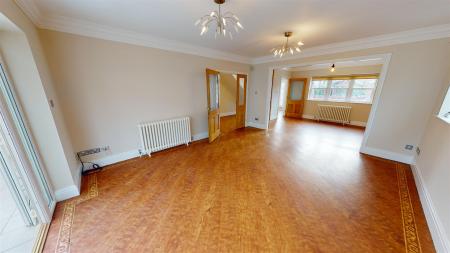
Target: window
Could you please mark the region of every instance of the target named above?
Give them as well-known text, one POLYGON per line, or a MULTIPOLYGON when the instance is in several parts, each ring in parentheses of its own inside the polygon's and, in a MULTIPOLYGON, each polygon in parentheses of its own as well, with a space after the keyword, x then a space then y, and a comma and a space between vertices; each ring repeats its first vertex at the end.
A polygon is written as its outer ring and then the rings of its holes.
POLYGON ((448 89, 442 105, 438 115, 439 118, 450 124, 450 86, 448 89))
POLYGON ((326 98, 327 89, 327 85, 328 81, 326 80, 312 80, 311 82, 309 94, 309 99, 320 100, 322 100, 326 98))
POLYGON ((330 86, 328 100, 341 101, 345 101, 347 96, 348 90, 350 87, 350 80, 331 80, 331 84, 330 86))
POLYGON ((371 103, 373 97, 377 82, 377 79, 354 79, 353 87, 352 87, 350 99, 352 102, 371 103))
POLYGON ((330 101, 342 102, 359 103, 371 103, 375 92, 378 79, 377 76, 372 75, 370 76, 347 76, 323 77, 313 78, 310 83, 308 98, 309 100, 330 101))

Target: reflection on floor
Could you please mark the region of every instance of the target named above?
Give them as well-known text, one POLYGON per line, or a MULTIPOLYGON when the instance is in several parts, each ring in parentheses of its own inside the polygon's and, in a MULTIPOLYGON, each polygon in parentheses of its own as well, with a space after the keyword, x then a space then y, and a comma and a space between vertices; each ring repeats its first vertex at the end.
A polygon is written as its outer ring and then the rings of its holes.
POLYGON ((224 116, 220 117, 220 129, 222 134, 225 134, 230 132, 236 129, 236 115, 231 115, 229 116, 224 116))
POLYGON ((83 179, 82 197, 58 203, 45 245, 45 252, 174 252, 405 252, 435 252, 415 186, 410 168, 403 164, 363 155, 358 152, 363 134, 361 129, 297 120, 280 118, 269 131, 248 128, 232 131, 212 143, 200 142, 173 150, 131 160, 111 166, 98 173, 83 179))
POLYGON ((21 253, 22 252, 27 253, 32 251, 35 237, 37 233, 37 227, 26 227, 18 210, 16 204, 7 187, 1 174, 0 176, 0 198, 1 202, 0 207, 0 253, 13 252, 21 253))

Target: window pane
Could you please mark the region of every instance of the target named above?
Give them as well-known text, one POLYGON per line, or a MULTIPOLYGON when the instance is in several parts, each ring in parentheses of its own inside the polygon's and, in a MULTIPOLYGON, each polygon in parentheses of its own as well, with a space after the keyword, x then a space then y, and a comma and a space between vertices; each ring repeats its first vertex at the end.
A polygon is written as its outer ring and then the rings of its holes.
POLYGON ((343 88, 331 88, 330 91, 329 99, 332 100, 345 100, 347 95, 347 90, 349 89, 343 88))
POLYGON ((374 89, 355 88, 352 90, 351 99, 352 101, 361 102, 371 102, 372 94, 374 90, 374 89))
POLYGON ((310 90, 309 98, 312 99, 324 99, 326 94, 326 88, 315 88, 310 90))
POLYGON ((240 79, 239 77, 239 105, 244 105, 245 97, 244 98, 245 92, 244 88, 245 89, 244 85, 245 83, 245 79, 241 77, 240 79))
POLYGON ((290 100, 302 100, 303 96, 303 90, 304 82, 302 81, 292 81, 290 84, 290 100))
POLYGON ((311 88, 327 88, 327 86, 328 80, 313 80, 311 83, 311 88))
POLYGON ((216 74, 209 74, 210 96, 210 110, 214 110, 218 108, 219 106, 219 76, 216 74))
POLYGON ((354 88, 374 88, 376 87, 377 79, 355 79, 354 82, 354 88))
POLYGON ((331 84, 331 88, 349 88, 350 82, 350 80, 332 80, 331 84))

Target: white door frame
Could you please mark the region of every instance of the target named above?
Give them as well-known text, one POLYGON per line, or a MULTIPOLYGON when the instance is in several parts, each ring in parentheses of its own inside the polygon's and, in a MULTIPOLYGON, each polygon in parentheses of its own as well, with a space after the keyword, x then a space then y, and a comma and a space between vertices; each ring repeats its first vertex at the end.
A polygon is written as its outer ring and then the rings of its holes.
POLYGON ((372 131, 372 127, 374 122, 374 118, 376 114, 378 107, 380 96, 381 96, 382 88, 386 78, 392 53, 381 54, 369 55, 347 58, 330 59, 326 60, 305 62, 298 64, 272 65, 274 66, 269 67, 268 76, 268 80, 266 98, 266 113, 265 118, 266 120, 265 125, 265 129, 269 129, 270 113, 270 97, 272 90, 271 88, 272 84, 272 78, 273 70, 276 69, 294 67, 299 67, 309 65, 324 64, 341 61, 345 61, 360 60, 380 58, 382 59, 382 68, 377 85, 376 91, 372 102, 372 106, 370 112, 368 120, 360 149, 360 152, 366 149, 368 139, 372 131))
POLYGON ((29 128, 23 113, 21 106, 18 102, 16 94, 13 87, 12 80, 8 74, 7 68, 0 55, 0 77, 3 81, 5 83, 6 89, 12 99, 9 99, 3 96, 1 91, 2 87, 0 87, 0 109, 5 120, 5 124, 10 131, 9 132, 12 139, 18 155, 23 166, 20 172, 31 199, 34 203, 36 214, 39 219, 42 223, 48 223, 51 221, 56 202, 53 190, 50 184, 49 178, 44 168, 32 136, 30 134, 29 128), (10 110, 11 105, 8 107, 8 101, 14 106, 16 110, 14 113, 16 117, 20 117, 21 122, 17 122, 14 118, 13 114, 10 110), (42 192, 41 184, 48 189, 46 192, 42 192), (49 195, 49 203, 45 200, 44 195, 49 195), (35 170, 39 171, 40 175, 36 175, 35 170), (31 155, 34 159, 34 162, 30 161, 31 155), (22 129, 18 129, 18 124, 21 125, 22 129), (28 146, 29 153, 28 154, 26 146, 28 146), (23 138, 27 139, 25 144, 23 138), (39 179, 43 176, 43 180, 39 179))

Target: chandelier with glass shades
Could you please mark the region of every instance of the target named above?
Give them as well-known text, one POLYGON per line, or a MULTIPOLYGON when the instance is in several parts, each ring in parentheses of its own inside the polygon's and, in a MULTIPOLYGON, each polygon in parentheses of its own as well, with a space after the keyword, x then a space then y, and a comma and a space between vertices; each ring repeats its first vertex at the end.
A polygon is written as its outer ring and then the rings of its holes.
POLYGON ((239 20, 237 16, 230 12, 226 12, 222 14, 221 10, 221 6, 226 0, 214 0, 215 3, 218 4, 218 11, 213 11, 208 15, 206 15, 196 21, 195 24, 196 26, 201 25, 201 30, 200 35, 206 34, 210 28, 215 26, 215 38, 217 35, 221 35, 225 38, 228 34, 232 40, 233 36, 231 31, 233 27, 237 34, 238 31, 239 33, 239 29, 243 29, 243 27, 239 20))
POLYGON ((280 57, 280 58, 289 53, 292 55, 297 52, 301 52, 300 47, 304 45, 304 43, 300 41, 296 44, 292 45, 289 44, 289 39, 292 35, 292 32, 285 32, 284 35, 286 39, 286 41, 280 46, 272 49, 271 52, 272 52, 274 57, 280 57))

